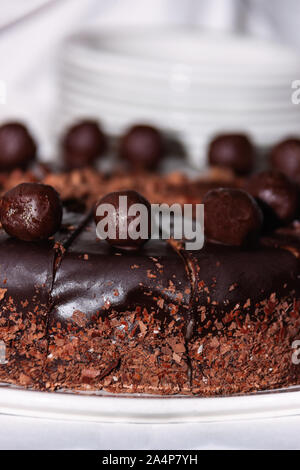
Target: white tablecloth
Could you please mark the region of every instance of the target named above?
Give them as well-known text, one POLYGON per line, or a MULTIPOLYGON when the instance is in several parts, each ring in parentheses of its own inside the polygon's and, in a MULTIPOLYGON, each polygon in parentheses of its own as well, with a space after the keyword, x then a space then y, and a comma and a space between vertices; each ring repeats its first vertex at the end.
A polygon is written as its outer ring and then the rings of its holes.
POLYGON ((299 433, 300 429, 300 417, 273 419, 257 421, 253 420, 221 423, 156 425, 132 424, 117 424, 46 420, 0 415, 0 449, 65 449, 110 450, 119 449, 124 450, 137 449, 148 450, 223 449, 300 449, 299 433))

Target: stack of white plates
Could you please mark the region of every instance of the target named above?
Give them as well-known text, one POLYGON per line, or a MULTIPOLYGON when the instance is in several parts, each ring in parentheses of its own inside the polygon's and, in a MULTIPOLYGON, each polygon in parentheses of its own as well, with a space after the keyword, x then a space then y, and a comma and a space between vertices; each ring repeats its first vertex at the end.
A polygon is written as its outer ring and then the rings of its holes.
POLYGON ((259 147, 268 147, 287 135, 300 134, 300 109, 292 103, 292 82, 300 77, 300 57, 292 51, 282 46, 251 38, 231 35, 204 33, 197 30, 175 29, 154 29, 143 31, 89 31, 72 36, 65 44, 61 59, 59 126, 68 124, 73 120, 87 116, 99 119, 108 133, 114 136, 120 135, 129 126, 136 123, 147 123, 155 125, 173 136, 183 144, 192 164, 201 168, 205 163, 204 150, 209 140, 217 133, 227 131, 246 131, 259 147))

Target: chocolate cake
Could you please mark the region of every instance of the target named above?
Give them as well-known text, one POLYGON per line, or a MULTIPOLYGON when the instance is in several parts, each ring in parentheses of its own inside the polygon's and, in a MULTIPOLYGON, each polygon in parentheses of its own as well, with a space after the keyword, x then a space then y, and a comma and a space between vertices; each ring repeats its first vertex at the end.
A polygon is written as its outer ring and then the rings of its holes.
MULTIPOLYGON (((263 191, 265 178, 246 181, 226 169, 192 181, 180 174, 164 176, 147 172, 105 175, 91 168, 86 168, 57 173, 45 168, 39 173, 35 170, 15 170, 0 177, 2 195, 22 181, 51 184, 60 194, 64 207, 62 224, 54 235, 42 240, 25 241, 20 239, 26 227, 14 233, 18 238, 11 237, 2 228, 0 232, 0 343, 5 350, 0 363, 0 382, 47 391, 61 390, 166 395, 209 396, 248 393, 300 384, 300 367, 292 363, 293 343, 300 338, 300 239, 299 206, 295 199, 295 194, 278 175, 267 175, 268 196, 263 191), (206 207, 206 241, 202 250, 190 251, 185 249, 184 240, 150 240, 129 250, 97 238, 93 204, 108 193, 125 190, 137 190, 151 202, 205 203, 206 207), (280 181, 280 192, 275 205, 269 207, 277 216, 275 225, 265 211, 271 192, 276 193, 280 181), (240 189, 248 186, 248 192, 240 189)), ((9 212, 2 202, 1 220, 6 209, 5 229, 9 230, 9 212)))
POLYGON ((208 242, 201 251, 187 251, 178 243, 156 240, 150 241, 137 251, 127 253, 96 239, 95 225, 90 215, 71 213, 65 209, 62 228, 49 240, 38 242, 26 242, 9 237, 3 230, 0 235, 1 267, 1 315, 0 338, 6 345, 6 363, 0 366, 0 381, 46 390, 68 389, 75 390, 105 390, 111 392, 132 392, 170 395, 175 394, 195 394, 206 395, 240 393, 286 386, 299 383, 299 367, 292 365, 292 342, 299 338, 300 310, 300 225, 295 223, 287 229, 280 229, 260 238, 259 244, 247 248, 231 247, 208 242))

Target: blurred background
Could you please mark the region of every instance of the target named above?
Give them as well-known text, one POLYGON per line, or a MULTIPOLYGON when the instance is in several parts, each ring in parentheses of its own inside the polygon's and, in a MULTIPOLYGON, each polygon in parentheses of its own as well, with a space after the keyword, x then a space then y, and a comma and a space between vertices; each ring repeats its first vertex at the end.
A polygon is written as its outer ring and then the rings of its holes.
POLYGON ((0 54, 1 58, 0 79, 6 86, 6 102, 0 105, 0 121, 15 119, 26 121, 38 141, 41 159, 55 158, 57 151, 55 145, 63 129, 75 120, 84 117, 94 118, 100 121, 105 132, 116 139, 132 124, 142 122, 156 125, 184 148, 191 167, 202 168, 205 164, 204 154, 208 142, 216 133, 227 131, 240 131, 248 133, 260 149, 265 150, 288 135, 300 135, 300 108, 291 103, 292 81, 300 78, 300 37, 299 32, 300 2, 295 0, 39 0, 12 0, 1 3, 0 31, 0 54))

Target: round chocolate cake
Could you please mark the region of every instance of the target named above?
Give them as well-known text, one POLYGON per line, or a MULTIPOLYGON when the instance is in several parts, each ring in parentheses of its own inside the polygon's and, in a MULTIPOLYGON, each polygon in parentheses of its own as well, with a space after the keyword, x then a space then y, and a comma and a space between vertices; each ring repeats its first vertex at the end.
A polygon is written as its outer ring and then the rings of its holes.
MULTIPOLYGON (((46 391, 63 390, 107 391, 113 393, 130 393, 209 396, 248 393, 300 384, 300 367, 293 363, 294 344, 300 337, 300 233, 298 188, 286 183, 284 175, 270 174, 254 179, 236 176, 225 170, 212 170, 206 177, 190 180, 181 174, 164 176, 148 172, 105 175, 91 168, 74 169, 59 173, 40 168, 36 170, 16 170, 0 175, 2 194, 0 244, 0 344, 5 353, 0 360, 0 381, 46 391), (206 240, 202 250, 188 251, 181 240, 150 240, 130 245, 130 250, 116 239, 109 242, 97 239, 94 218, 94 203, 100 199, 114 200, 114 191, 130 191, 133 200, 147 199, 152 203, 204 203, 206 240), (63 204, 62 224, 54 209, 60 206, 55 191, 49 190, 49 184, 59 193, 63 204), (27 212, 28 196, 38 202, 36 213, 27 212), (34 236, 28 237, 28 214, 34 218, 34 236), (24 200, 22 187, 11 189, 23 182, 30 183, 24 200), (12 225, 11 214, 16 206, 19 218, 12 225), (47 198, 50 191, 49 203, 45 209, 41 196, 47 198)), ((214 146, 214 160, 219 160, 214 146)))

